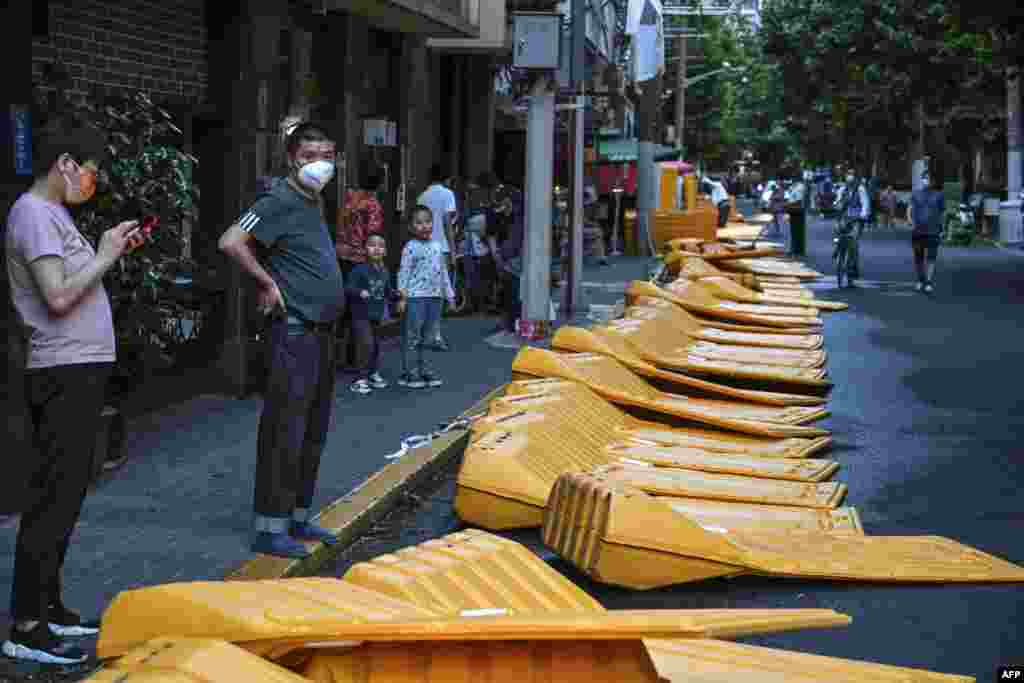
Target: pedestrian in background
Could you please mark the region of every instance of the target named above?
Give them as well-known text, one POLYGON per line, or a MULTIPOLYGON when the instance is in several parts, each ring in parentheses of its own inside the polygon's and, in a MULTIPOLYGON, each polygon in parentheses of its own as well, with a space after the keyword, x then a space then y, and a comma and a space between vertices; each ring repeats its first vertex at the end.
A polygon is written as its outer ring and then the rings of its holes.
POLYGON ((497 218, 495 228, 488 236, 488 241, 501 282, 502 325, 494 331, 516 332, 516 322, 521 314, 522 257, 525 236, 524 225, 524 207, 523 194, 519 189, 506 185, 496 187, 497 203, 497 218))
POLYGON ((31 461, 14 554, 14 573, 10 609, 13 625, 1 651, 10 658, 52 664, 71 664, 85 661, 87 654, 63 637, 97 634, 99 621, 85 620, 63 605, 61 572, 91 479, 92 451, 116 350, 111 306, 102 279, 125 252, 142 244, 137 221, 124 222, 104 232, 96 250, 79 230, 67 208, 84 205, 94 194, 98 167, 106 157, 104 136, 98 131, 58 118, 44 127, 35 143, 34 169, 39 171, 30 189, 17 199, 8 213, 5 240, 7 276, 18 326, 27 346, 23 386, 15 389, 23 391, 33 434, 31 461))
POLYGON ((469 185, 464 224, 463 240, 461 246, 463 252, 462 261, 469 312, 478 312, 486 310, 487 296, 492 278, 491 256, 489 247, 486 241, 488 226, 494 219, 493 211, 489 201, 490 191, 475 182, 469 185))
POLYGON ((911 240, 915 271, 918 280, 916 290, 931 294, 934 290, 933 280, 936 262, 944 226, 945 204, 942 170, 933 159, 929 165, 928 185, 912 193, 908 215, 912 228, 911 240))
POLYGON ((789 189, 786 208, 789 219, 789 244, 788 251, 790 255, 802 255, 806 232, 806 220, 808 200, 806 186, 802 177, 797 177, 789 189))
POLYGON ((442 385, 442 379, 428 367, 424 355, 424 349, 429 347, 430 334, 436 327, 441 315, 442 300, 447 300, 450 306, 454 301, 454 294, 444 254, 439 243, 432 239, 433 217, 430 207, 418 205, 412 210, 410 228, 413 238, 404 246, 398 278, 398 290, 406 303, 402 329, 402 356, 403 373, 398 382, 400 386, 412 388, 437 387, 442 385))
POLYGON ((268 374, 258 432, 252 551, 287 558, 304 558, 310 554, 302 540, 335 544, 337 537, 312 521, 312 505, 321 457, 324 449, 333 406, 336 371, 336 322, 344 311, 344 282, 335 248, 324 217, 322 191, 334 174, 335 144, 319 126, 303 122, 288 137, 289 176, 277 179, 270 191, 262 196, 220 237, 219 248, 257 281, 259 311, 267 316, 268 374))
POLYGON ((726 226, 731 208, 731 204, 728 191, 721 181, 713 178, 708 181, 710 185, 711 195, 711 200, 718 210, 718 221, 717 225, 721 228, 726 226))
POLYGON ((385 389, 389 383, 379 372, 380 343, 379 330, 389 304, 393 304, 397 314, 402 315, 404 304, 401 294, 391 286, 391 276, 384 262, 386 254, 386 241, 382 235, 371 233, 366 242, 367 261, 355 266, 345 280, 349 310, 351 314, 352 329, 356 347, 359 376, 349 388, 355 393, 368 394, 374 389, 385 389))
MULTIPOLYGON (((434 164, 430 170, 431 183, 417 199, 417 205, 425 206, 431 211, 432 219, 431 239, 438 244, 447 269, 452 270, 455 266, 454 252, 455 244, 454 233, 456 220, 458 215, 458 204, 455 195, 448 186, 451 182, 451 177, 443 171, 439 164, 434 164)), ((439 314, 428 336, 428 345, 436 350, 446 351, 450 348, 443 338, 441 330, 441 317, 439 314)))
POLYGON ((769 203, 769 210, 773 217, 773 235, 780 236, 784 235, 785 215, 785 192, 780 181, 775 186, 772 192, 769 203))
MULTIPOLYGON (((376 168, 370 168, 364 171, 359 189, 346 192, 342 218, 337 227, 335 246, 343 277, 346 278, 357 265, 365 264, 367 260, 366 246, 369 236, 384 233, 384 210, 376 195, 382 181, 382 176, 376 168)), ((356 345, 351 323, 350 311, 347 309, 340 322, 340 338, 344 339, 342 360, 346 367, 356 368, 356 345)))
POLYGON ((896 212, 896 196, 892 184, 887 184, 880 195, 879 207, 885 228, 889 229, 893 227, 893 223, 896 212))

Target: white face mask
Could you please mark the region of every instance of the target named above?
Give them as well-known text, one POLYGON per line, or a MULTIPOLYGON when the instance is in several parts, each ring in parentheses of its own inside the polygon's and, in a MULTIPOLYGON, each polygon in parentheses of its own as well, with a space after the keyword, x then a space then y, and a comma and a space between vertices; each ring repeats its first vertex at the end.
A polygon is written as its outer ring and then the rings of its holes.
POLYGON ((335 167, 333 163, 328 161, 320 160, 304 165, 299 169, 298 176, 299 181, 306 187, 316 192, 320 192, 333 177, 335 171, 335 167))

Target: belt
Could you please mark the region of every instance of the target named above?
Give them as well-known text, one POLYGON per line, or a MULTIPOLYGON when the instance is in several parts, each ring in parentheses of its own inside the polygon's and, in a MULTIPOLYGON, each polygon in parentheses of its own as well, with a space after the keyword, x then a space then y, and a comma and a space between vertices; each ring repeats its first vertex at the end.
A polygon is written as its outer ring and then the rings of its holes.
POLYGON ((287 324, 292 325, 301 325, 307 329, 314 332, 331 333, 335 331, 335 322, 316 322, 301 319, 295 316, 289 315, 287 318, 287 324))

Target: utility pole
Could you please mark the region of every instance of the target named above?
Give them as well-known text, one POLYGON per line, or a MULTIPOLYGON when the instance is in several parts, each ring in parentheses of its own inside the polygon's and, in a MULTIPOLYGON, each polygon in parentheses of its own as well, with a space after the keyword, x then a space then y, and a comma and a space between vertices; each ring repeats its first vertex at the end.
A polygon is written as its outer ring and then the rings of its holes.
POLYGON ((1024 125, 1022 125, 1021 78, 1021 68, 1015 65, 1008 68, 1006 74, 1007 112, 1007 201, 1001 203, 999 221, 999 240, 1004 243, 1019 244, 1024 241, 1024 226, 1022 226, 1022 204, 1018 197, 1022 189, 1022 176, 1021 167, 1024 160, 1024 125))
POLYGON ((657 181, 654 154, 655 142, 658 126, 663 77, 660 72, 655 78, 645 81, 640 86, 642 90, 638 115, 638 151, 637 198, 638 228, 637 241, 638 253, 643 256, 653 256, 651 244, 652 224, 652 215, 656 207, 657 181))
POLYGON ((684 151, 685 109, 685 96, 687 68, 687 39, 684 34, 676 38, 676 50, 678 61, 676 73, 676 109, 675 113, 676 135, 676 142, 680 155, 680 161, 684 161, 683 157, 684 151))
POLYGON ((525 241, 523 271, 525 275, 522 318, 527 324, 527 337, 545 337, 550 311, 552 207, 552 181, 554 118, 555 95, 547 89, 551 79, 543 75, 536 84, 529 98, 526 159, 525 218, 525 241))
POLYGON ((568 197, 569 219, 568 249, 565 280, 562 293, 561 312, 567 319, 582 308, 581 294, 583 202, 583 126, 585 114, 583 107, 584 98, 579 94, 585 91, 586 82, 585 63, 585 24, 587 0, 571 0, 571 34, 570 87, 574 94, 574 107, 569 110, 569 193, 568 197))

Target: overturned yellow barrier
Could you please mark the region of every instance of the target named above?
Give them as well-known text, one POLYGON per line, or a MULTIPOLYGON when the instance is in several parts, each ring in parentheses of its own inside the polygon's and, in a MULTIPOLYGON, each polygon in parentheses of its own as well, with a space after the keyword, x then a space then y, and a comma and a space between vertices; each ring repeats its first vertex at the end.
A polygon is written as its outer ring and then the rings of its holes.
POLYGON ((668 255, 681 253, 697 255, 709 261, 743 258, 756 258, 776 256, 783 256, 785 252, 783 246, 772 243, 765 243, 749 248, 721 241, 709 241, 696 238, 678 238, 670 240, 665 244, 664 253, 668 255))
POLYGON ((826 416, 828 411, 814 407, 778 407, 738 404, 731 402, 706 399, 693 399, 657 391, 643 380, 612 358, 595 354, 560 354, 541 349, 526 347, 519 351, 513 362, 513 376, 519 375, 562 378, 587 384, 599 394, 614 402, 646 409, 670 418, 678 418, 705 424, 723 429, 767 437, 811 437, 828 435, 829 431, 799 424, 826 416))
POLYGON ((740 272, 753 273, 759 275, 792 278, 802 281, 816 280, 822 278, 824 274, 794 262, 771 259, 752 259, 740 258, 720 261, 716 264, 722 269, 733 272, 740 272))
MULTIPOLYGON (((565 325, 557 331, 552 340, 552 346, 557 349, 578 352, 597 353, 614 358, 635 373, 643 377, 660 380, 670 384, 686 393, 698 392, 722 398, 759 404, 780 406, 801 405, 807 406, 824 405, 826 398, 805 395, 742 389, 708 381, 677 372, 662 370, 641 358, 631 346, 619 335, 601 335, 590 330, 565 325)), ((716 366, 693 363, 688 370, 713 374, 716 366)))
POLYGON ((636 304, 626 307, 625 312, 626 319, 663 320, 669 323, 680 333, 699 340, 742 346, 812 350, 823 348, 823 338, 821 334, 785 334, 770 328, 751 329, 738 326, 701 321, 668 300, 651 297, 640 296, 635 299, 636 304))
MULTIPOLYGON (((463 611, 551 610, 555 601, 562 608, 584 611, 602 611, 600 604, 521 545, 498 536, 474 530, 443 537, 353 566, 343 580, 446 614, 457 614, 463 611), (476 581, 467 586, 466 576, 480 577, 477 581, 491 583, 507 582, 516 602, 509 604, 507 595, 477 587, 476 581)), ((843 683, 965 683, 970 677, 950 676, 927 671, 771 649, 714 639, 647 639, 643 642, 661 680, 680 683, 745 679, 757 680, 765 676, 798 683, 814 683, 823 677, 843 683)), ((349 680, 338 676, 329 679, 311 662, 304 672, 309 679, 331 683, 349 680)), ((329 655, 314 655, 314 660, 325 669, 329 655)))
POLYGON ((723 641, 690 639, 686 640, 656 640, 646 641, 647 648, 661 678, 676 683, 718 682, 750 680, 795 683, 818 683, 824 681, 831 683, 972 683, 973 677, 937 673, 931 671, 815 655, 723 641))
POLYGON ((663 262, 668 273, 677 277, 698 280, 709 278, 727 278, 737 284, 754 291, 776 296, 801 299, 815 299, 814 293, 796 281, 790 282, 775 282, 751 273, 731 273, 719 269, 699 256, 681 253, 673 253, 663 256, 663 262))
POLYGON ((770 330, 775 333, 792 334, 820 334, 821 320, 816 317, 782 317, 775 315, 758 314, 750 311, 734 308, 742 305, 724 306, 705 294, 699 301, 690 295, 684 296, 678 291, 664 288, 645 281, 633 280, 627 288, 626 297, 627 303, 633 303, 638 297, 645 296, 665 299, 692 314, 708 319, 706 323, 720 328, 725 324, 742 327, 722 328, 748 332, 763 331, 770 330))
POLYGON ((771 305, 752 303, 740 303, 722 298, 706 284, 704 280, 695 281, 683 279, 674 281, 665 285, 665 289, 677 297, 682 304, 693 312, 702 316, 743 322, 749 319, 751 322, 774 321, 777 326, 789 326, 821 327, 822 321, 815 310, 786 305, 771 305))
POLYGON ((849 309, 847 303, 808 298, 785 296, 778 293, 759 293, 747 288, 724 276, 719 277, 706 277, 698 280, 702 287, 720 301, 732 301, 742 303, 772 305, 826 311, 840 311, 849 309))
POLYGON ((588 575, 601 582, 642 589, 747 572, 763 574, 866 581, 927 582, 1024 582, 1024 568, 940 536, 865 536, 861 535, 728 530, 711 532, 673 510, 669 504, 638 490, 598 476, 565 473, 558 479, 546 508, 543 530, 544 543, 588 575))
POLYGON ((307 679, 230 643, 220 640, 159 637, 136 647, 104 669, 85 680, 94 683, 240 683, 308 683, 307 679))
MULTIPOLYGON (((724 473, 725 465, 715 472, 622 464, 597 468, 593 474, 602 481, 617 483, 659 496, 682 497, 824 509, 835 509, 846 495, 847 485, 837 482, 811 483, 804 481, 789 481, 724 473)), ((789 464, 766 459, 761 472, 774 465, 777 474, 789 464)), ((820 469, 819 460, 799 461, 809 468, 820 469)), ((756 466, 750 463, 743 463, 749 466, 749 471, 754 471, 756 466)), ((741 468, 734 467, 734 472, 741 468)))
MULTIPOLYGON (((775 389, 783 389, 788 393, 799 391, 821 393, 830 389, 832 384, 826 377, 826 370, 818 367, 797 367, 757 362, 758 356, 739 357, 705 356, 696 345, 688 348, 679 344, 671 334, 664 334, 665 325, 655 321, 629 319, 624 321, 614 321, 604 326, 591 329, 589 334, 610 345, 624 344, 645 361, 657 367, 727 382, 731 380, 747 380, 766 384, 775 389)), ((565 347, 574 348, 584 340, 566 338, 559 342, 565 347)))
MULTIPOLYGON (((770 478, 821 480, 834 473, 839 465, 832 461, 802 459, 824 446, 826 442, 789 439, 770 441, 718 432, 662 429, 633 420, 613 407, 583 385, 567 382, 538 387, 526 381, 510 384, 512 395, 492 401, 492 414, 475 421, 456 484, 455 510, 462 520, 489 529, 518 528, 541 525, 545 506, 555 481, 563 472, 586 472, 611 464, 647 464, 659 467, 739 473, 770 478), (522 388, 531 389, 528 393, 514 393, 522 388)), ((637 485, 642 485, 647 473, 637 477, 637 485)), ((722 488, 720 495, 728 495, 728 488, 722 488)))
POLYGON ((305 679, 314 683, 437 683, 466 682, 524 683, 534 681, 554 681, 569 683, 659 683, 659 677, 649 655, 640 640, 607 641, 542 640, 525 639, 518 641, 453 642, 440 647, 435 643, 373 643, 345 652, 314 653, 302 670, 305 679))

